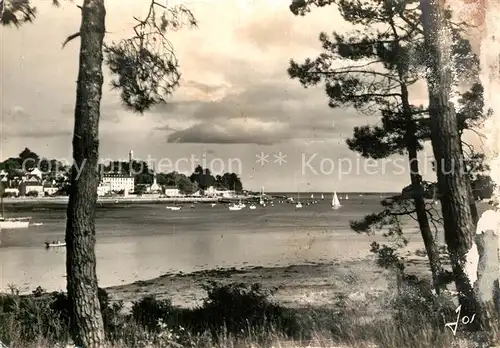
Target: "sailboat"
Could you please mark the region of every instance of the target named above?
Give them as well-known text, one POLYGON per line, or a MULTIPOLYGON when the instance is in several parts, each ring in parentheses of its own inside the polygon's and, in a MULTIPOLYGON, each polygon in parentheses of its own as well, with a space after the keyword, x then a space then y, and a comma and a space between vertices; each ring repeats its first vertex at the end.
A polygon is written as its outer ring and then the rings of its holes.
POLYGON ((311 194, 311 199, 314 199, 314 194, 311 194))
POLYGON ((349 200, 348 194, 345 195, 345 200, 349 200))
POLYGON ((302 208, 302 204, 301 204, 299 196, 299 192, 297 192, 297 204, 294 206, 297 208, 302 208))
POLYGON ((263 185, 261 188, 260 197, 259 204, 263 206, 265 206, 266 205, 263 199, 264 189, 263 185))
POLYGON ((255 210, 256 208, 257 207, 253 204, 252 203, 249 207, 250 210, 255 210))
POLYGON ((323 193, 321 196, 322 201, 323 200, 325 199, 323 193))
POLYGON ((332 209, 339 209, 341 206, 339 199, 336 192, 334 192, 332 199, 332 209))
POLYGON ((0 198, 1 209, 0 224, 0 230, 3 229, 15 229, 28 228, 31 220, 31 217, 12 218, 5 218, 4 210, 3 195, 0 198))

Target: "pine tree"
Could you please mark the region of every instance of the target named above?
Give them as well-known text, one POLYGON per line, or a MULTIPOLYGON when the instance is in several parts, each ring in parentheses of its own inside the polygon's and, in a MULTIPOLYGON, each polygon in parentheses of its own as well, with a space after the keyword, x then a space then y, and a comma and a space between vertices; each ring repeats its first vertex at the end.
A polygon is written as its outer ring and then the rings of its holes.
MULTIPOLYGON (((99 178, 99 139, 98 135, 103 78, 102 66, 104 61, 116 78, 112 82, 112 87, 121 91, 121 99, 125 107, 140 114, 156 104, 165 102, 164 98, 172 93, 179 84, 180 76, 178 69, 178 63, 166 34, 181 27, 185 24, 196 25, 195 19, 189 10, 183 6, 169 7, 154 0, 150 0, 148 13, 144 19, 137 19, 137 24, 133 27, 135 35, 116 43, 105 44, 105 20, 106 12, 104 0, 84 0, 82 6, 78 6, 81 10, 82 17, 79 31, 69 36, 62 47, 72 40, 80 38, 79 70, 77 84, 73 141, 73 161, 70 194, 67 212, 66 241, 67 245, 66 267, 67 271, 67 289, 70 302, 71 324, 71 333, 76 346, 88 348, 101 348, 105 346, 104 328, 97 294, 98 288, 97 284, 95 246, 96 239, 95 226, 95 216, 99 178)), ((30 0, 10 0, 6 3, 2 24, 20 26, 35 19, 37 12, 30 0)), ((59 4, 58 0, 52 0, 55 5, 59 4)))

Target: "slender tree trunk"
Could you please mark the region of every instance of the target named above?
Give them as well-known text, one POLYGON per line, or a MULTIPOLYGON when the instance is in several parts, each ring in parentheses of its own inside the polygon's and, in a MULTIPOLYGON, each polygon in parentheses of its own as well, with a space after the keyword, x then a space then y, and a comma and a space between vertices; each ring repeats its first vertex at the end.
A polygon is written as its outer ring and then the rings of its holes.
POLYGON ((418 187, 418 190, 414 190, 413 192, 418 192, 413 198, 419 226, 430 265, 434 289, 438 295, 445 286, 440 280, 443 270, 440 258, 439 249, 432 233, 425 205, 423 194, 417 194, 423 191, 422 185, 419 173, 419 164, 417 158, 416 142, 414 144, 409 146, 408 157, 410 161, 411 181, 413 187, 418 187))
MULTIPOLYGON (((431 270, 433 286, 437 294, 446 286, 440 280, 443 271, 439 253, 439 249, 432 233, 426 209, 424 197, 421 177, 419 173, 418 151, 417 150, 418 140, 416 136, 416 125, 413 119, 413 116, 409 101, 409 95, 407 85, 404 83, 401 84, 402 105, 404 117, 407 122, 407 132, 406 136, 408 155, 410 166, 410 177, 413 188, 413 198, 419 226, 428 258, 431 270)), ((401 81, 405 75, 404 71, 400 67, 399 73, 401 81)))
POLYGON ((439 250, 431 230, 428 216, 426 210, 421 177, 419 173, 419 164, 417 154, 417 142, 415 124, 412 119, 411 111, 409 105, 407 86, 403 84, 401 89, 402 91, 402 99, 403 109, 408 118, 407 136, 407 147, 410 166, 410 175, 411 183, 414 188, 412 191, 414 193, 413 198, 419 226, 430 265, 434 289, 438 294, 442 290, 444 285, 440 281, 440 277, 443 271, 439 253, 439 250))
POLYGON ((71 334, 76 346, 84 348, 104 348, 104 333, 102 316, 98 296, 95 249, 95 212, 97 200, 98 172, 98 130, 103 79, 102 71, 103 51, 103 41, 105 33, 105 11, 104 0, 84 0, 82 8, 82 19, 80 31, 81 45, 76 100, 73 142, 73 152, 74 164, 72 168, 70 196, 68 205, 66 233, 67 253, 66 265, 67 271, 67 287, 71 308, 71 334))
POLYGON ((446 34, 445 21, 445 15, 437 0, 421 0, 422 20, 431 73, 428 77, 429 99, 429 108, 431 119, 431 131, 433 151, 435 156, 439 191, 442 208, 446 243, 449 251, 456 287, 459 294, 463 315, 477 314, 478 321, 474 323, 480 323, 481 317, 471 283, 465 271, 467 255, 472 246, 475 235, 475 228, 470 206, 468 190, 457 120, 453 105, 450 99, 453 80, 452 69, 451 36, 446 34))

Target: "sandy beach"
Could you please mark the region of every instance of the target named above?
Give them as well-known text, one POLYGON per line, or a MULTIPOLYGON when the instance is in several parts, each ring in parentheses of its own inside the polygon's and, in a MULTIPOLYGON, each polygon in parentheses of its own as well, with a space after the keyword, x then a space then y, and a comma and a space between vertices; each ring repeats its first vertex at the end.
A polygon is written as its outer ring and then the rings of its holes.
MULTIPOLYGON (((314 263, 281 267, 252 267, 237 269, 218 269, 188 273, 169 273, 157 278, 118 286, 110 287, 106 289, 114 301, 122 300, 127 308, 135 301, 145 296, 153 296, 159 299, 171 299, 174 305, 182 307, 193 307, 201 303, 206 294, 202 287, 209 282, 215 282, 223 284, 238 283, 249 285, 260 283, 264 289, 278 289, 273 298, 280 304, 291 307, 304 306, 334 306, 340 298, 345 298, 359 308, 360 302, 366 305, 366 310, 373 311, 379 311, 382 297, 393 289, 391 285, 395 278, 391 272, 383 269, 376 264, 374 256, 360 259, 344 260, 326 263, 314 263)), ((407 250, 407 272, 430 280, 430 272, 426 257, 415 256, 414 251, 407 250)))

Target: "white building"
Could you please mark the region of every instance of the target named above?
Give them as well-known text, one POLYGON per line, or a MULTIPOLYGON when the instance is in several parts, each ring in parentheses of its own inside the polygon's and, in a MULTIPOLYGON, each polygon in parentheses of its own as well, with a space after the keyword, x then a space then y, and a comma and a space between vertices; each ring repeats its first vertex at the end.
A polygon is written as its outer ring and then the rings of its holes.
POLYGON ((42 179, 42 174, 41 170, 37 168, 33 168, 28 174, 27 172, 28 177, 36 177, 40 182, 42 179))
POLYGON ((19 189, 17 188, 5 188, 4 191, 5 194, 9 196, 15 196, 15 197, 19 196, 19 189))
POLYGON ((108 186, 110 191, 115 192, 123 191, 134 192, 134 178, 133 176, 117 174, 104 174, 101 181, 102 186, 108 186))
POLYGON ((8 180, 8 174, 5 170, 1 170, 0 173, 0 181, 5 182, 9 181, 8 180))
POLYGON ((177 197, 182 196, 179 189, 177 187, 173 186, 166 186, 164 192, 165 196, 170 197, 177 197))
POLYGON ((34 194, 39 197, 43 197, 44 195, 44 188, 42 184, 39 184, 30 182, 26 182, 25 184, 24 182, 24 195, 29 195, 34 194))
POLYGON ((51 185, 52 186, 44 186, 43 189, 44 195, 52 196, 53 195, 59 191, 59 188, 51 185))
POLYGON ((111 191, 111 187, 109 183, 103 184, 104 183, 100 183, 97 190, 97 195, 100 197, 110 193, 111 191))
POLYGON ((161 188, 157 183, 156 172, 153 177, 153 182, 148 191, 153 193, 162 191, 161 190, 161 188))
POLYGON ((228 190, 219 190, 215 188, 212 186, 210 186, 210 187, 203 191, 206 196, 213 197, 220 197, 229 198, 234 197, 235 194, 234 191, 228 190))

